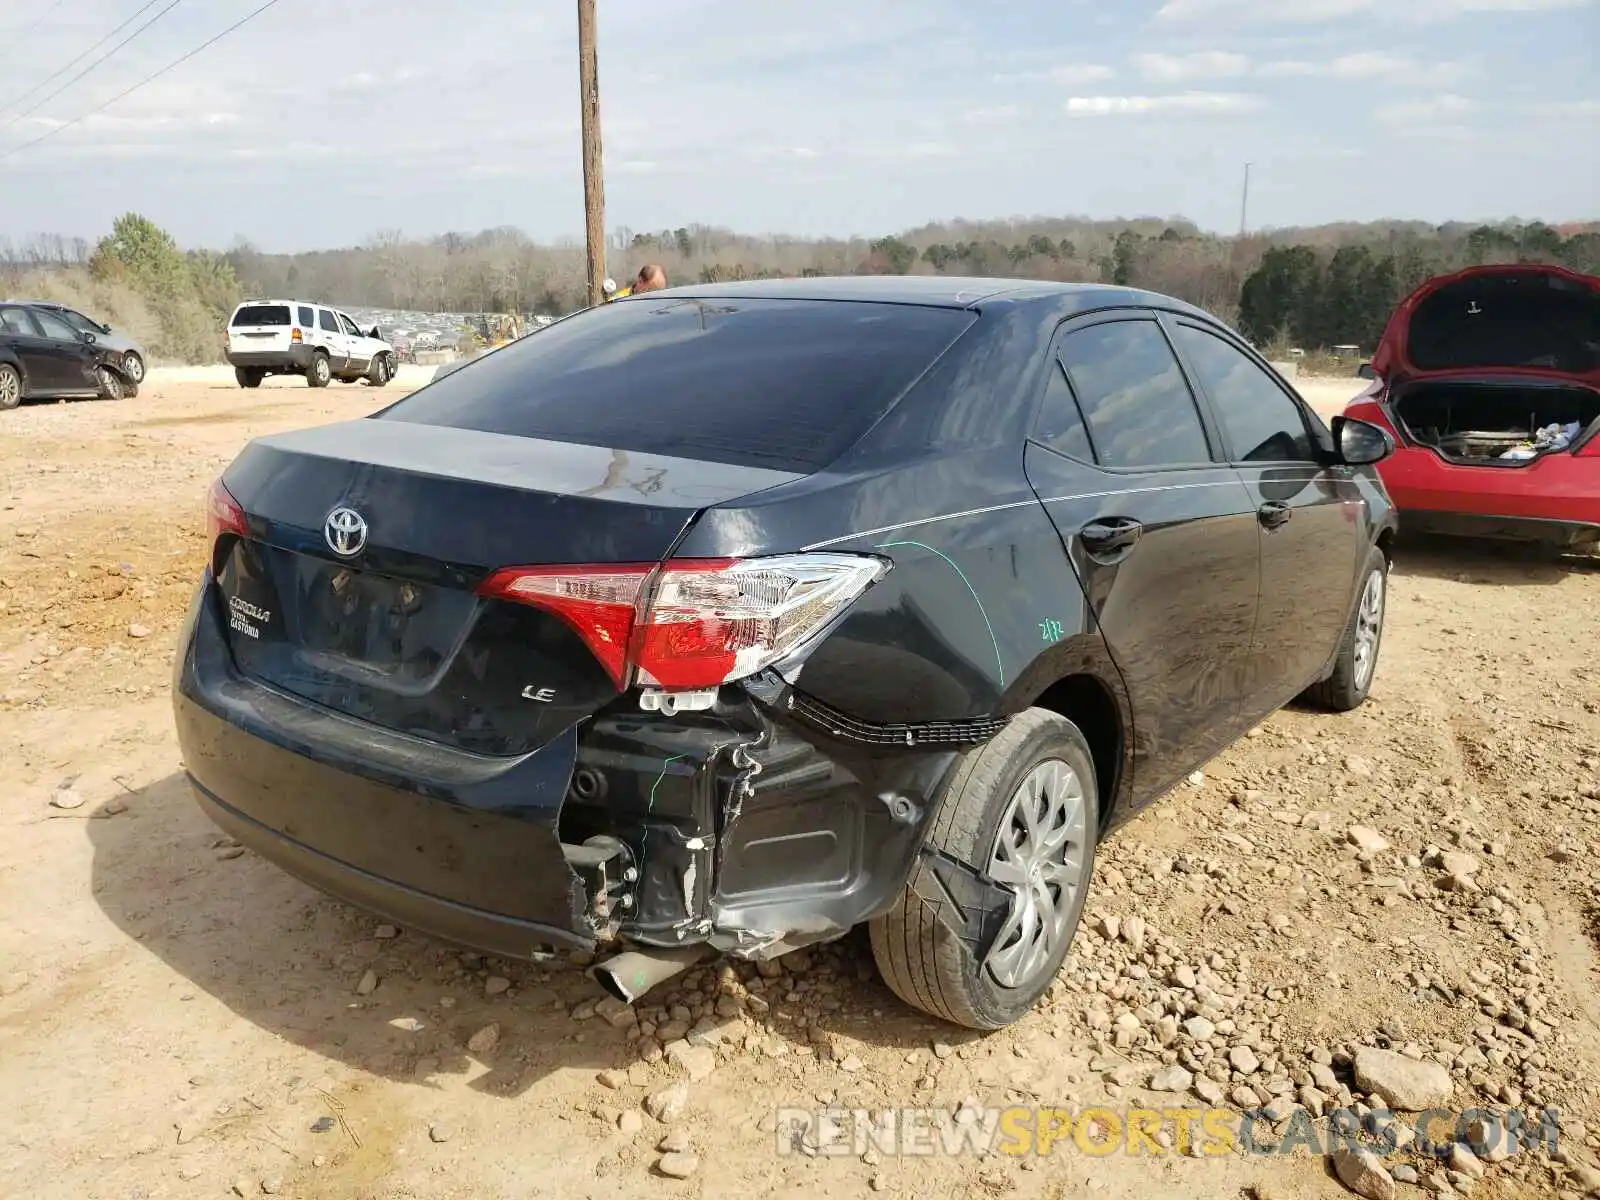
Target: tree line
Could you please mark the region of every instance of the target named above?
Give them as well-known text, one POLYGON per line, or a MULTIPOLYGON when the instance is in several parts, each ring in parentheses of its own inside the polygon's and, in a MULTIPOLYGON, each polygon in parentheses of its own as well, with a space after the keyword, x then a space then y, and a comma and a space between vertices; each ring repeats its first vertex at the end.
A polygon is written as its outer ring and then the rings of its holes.
MULTIPOLYGON (((1276 230, 1239 238, 1208 233, 1182 218, 1093 221, 1078 217, 938 223, 873 239, 756 238, 701 224, 651 232, 617 230, 608 241, 612 274, 623 281, 647 261, 660 262, 673 283, 847 274, 976 275, 1111 283, 1145 288, 1193 302, 1233 324, 1258 344, 1287 343, 1310 349, 1349 343, 1370 351, 1396 302, 1431 275, 1482 262, 1550 262, 1600 274, 1600 224, 1558 229, 1540 222, 1471 225, 1389 221, 1276 230)), ((183 249, 148 218, 129 213, 98 243, 47 235, 13 245, 0 237, 0 282, 14 295, 25 281, 42 297, 98 305, 150 342, 152 354, 185 362, 216 359, 227 314, 242 296, 307 297, 345 306, 465 313, 566 313, 585 303, 584 253, 578 242, 540 244, 512 227, 418 239, 385 230, 356 247, 285 254, 264 253, 243 240, 224 252, 183 249)))

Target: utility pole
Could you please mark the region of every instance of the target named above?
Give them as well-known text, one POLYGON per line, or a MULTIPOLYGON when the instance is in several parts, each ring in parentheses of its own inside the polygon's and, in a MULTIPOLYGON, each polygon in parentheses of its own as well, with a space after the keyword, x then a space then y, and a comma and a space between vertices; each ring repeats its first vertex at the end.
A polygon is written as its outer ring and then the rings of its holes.
POLYGON ((581 115, 582 158, 586 221, 588 303, 595 305, 604 301, 602 282, 606 275, 605 207, 596 38, 596 0, 577 0, 581 115))
POLYGON ((1239 235, 1242 239, 1246 235, 1250 176, 1250 172, 1252 164, 1247 162, 1244 166, 1244 176, 1239 235))

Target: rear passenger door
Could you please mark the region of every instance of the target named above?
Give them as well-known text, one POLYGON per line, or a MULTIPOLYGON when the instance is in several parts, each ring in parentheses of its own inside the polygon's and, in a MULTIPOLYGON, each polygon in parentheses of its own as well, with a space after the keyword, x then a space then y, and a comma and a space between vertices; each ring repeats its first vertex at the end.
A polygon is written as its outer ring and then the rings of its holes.
POLYGON ((337 315, 331 310, 321 308, 317 310, 318 320, 318 329, 317 340, 319 344, 326 346, 333 372, 338 373, 346 370, 349 354, 346 337, 340 325, 337 315))
POLYGON ((1137 794, 1148 800, 1236 737, 1258 599, 1259 543, 1253 504, 1237 474, 1221 458, 1216 432, 1192 394, 1161 324, 1152 312, 1133 310, 1064 325, 1053 345, 1048 384, 1025 459, 1029 481, 1044 504, 1083 583, 1091 608, 1127 687, 1134 712, 1137 794))
POLYGON ((1317 418, 1238 342, 1218 329, 1182 318, 1168 318, 1175 344, 1215 414, 1228 456, 1250 491, 1261 540, 1261 593, 1245 702, 1248 715, 1258 718, 1298 695, 1326 665, 1343 633, 1363 549, 1362 499, 1348 468, 1330 465, 1321 458, 1319 443, 1329 435, 1310 424, 1317 418))

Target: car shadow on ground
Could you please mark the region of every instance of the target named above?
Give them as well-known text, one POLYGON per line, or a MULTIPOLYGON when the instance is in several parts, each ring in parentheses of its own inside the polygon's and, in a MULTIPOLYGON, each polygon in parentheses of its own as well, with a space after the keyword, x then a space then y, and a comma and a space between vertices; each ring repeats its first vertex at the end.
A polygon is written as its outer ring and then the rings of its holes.
POLYGON ((1560 554, 1539 545, 1403 533, 1395 544, 1394 566, 1400 574, 1467 583, 1502 586, 1557 585, 1574 572, 1600 571, 1600 557, 1590 554, 1560 554))
MULTIPOLYGON (((602 1017, 574 1020, 572 1009, 604 997, 600 987, 563 955, 542 963, 483 960, 409 930, 386 940, 375 937, 382 920, 322 895, 230 841, 199 811, 180 772, 143 788, 114 819, 90 819, 93 897, 112 922, 178 975, 259 1029, 335 1062, 402 1083, 435 1089, 453 1075, 484 1094, 517 1097, 557 1071, 626 1068, 642 1060, 650 1039, 630 1040, 627 1026, 615 1027, 602 1017), (482 1053, 468 1050, 467 1041, 493 1022, 500 1027, 496 1046, 482 1053), (490 976, 510 981, 510 989, 492 998, 485 991, 490 976), (378 983, 368 994, 357 991, 369 971, 378 983)), ((933 1037, 957 1046, 977 1036, 911 1012, 878 981, 861 937, 853 936, 823 949, 810 972, 758 983, 775 1012, 761 1017, 715 1018, 727 1042, 741 1043, 751 1031, 804 1053, 834 1038, 885 1048, 927 1046, 933 1037)), ((719 964, 708 964, 652 991, 638 1005, 641 1014, 668 1003, 714 1004, 719 964), (704 985, 698 994, 679 997, 697 978, 704 985)), ((741 977, 755 977, 754 967, 739 963, 741 977)))

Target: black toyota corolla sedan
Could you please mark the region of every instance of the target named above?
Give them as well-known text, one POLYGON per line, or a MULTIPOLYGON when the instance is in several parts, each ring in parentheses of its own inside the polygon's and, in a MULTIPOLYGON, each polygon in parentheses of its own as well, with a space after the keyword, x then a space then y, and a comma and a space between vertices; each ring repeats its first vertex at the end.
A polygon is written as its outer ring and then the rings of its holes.
POLYGON ((1028 1010, 1058 971, 1080 918, 1098 838, 1292 698, 1346 711, 1366 699, 1380 649, 1394 512, 1372 466, 1393 448, 1384 431, 1355 420, 1323 424, 1248 345, 1206 313, 1160 295, 1103 286, 948 278, 849 278, 676 288, 583 311, 475 362, 368 418, 255 440, 210 493, 211 555, 175 663, 175 712, 185 763, 201 806, 230 834, 309 883, 409 927, 494 954, 523 957, 551 944, 602 950, 599 979, 625 1000, 711 953, 763 959, 867 924, 884 979, 907 1002, 971 1028, 1000 1028, 1028 1010))

